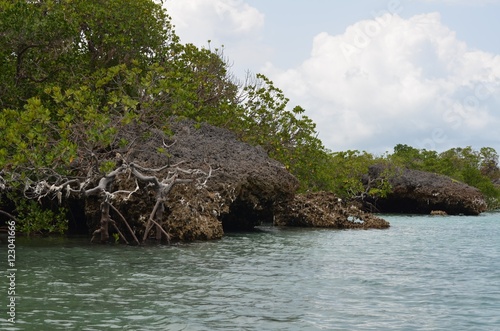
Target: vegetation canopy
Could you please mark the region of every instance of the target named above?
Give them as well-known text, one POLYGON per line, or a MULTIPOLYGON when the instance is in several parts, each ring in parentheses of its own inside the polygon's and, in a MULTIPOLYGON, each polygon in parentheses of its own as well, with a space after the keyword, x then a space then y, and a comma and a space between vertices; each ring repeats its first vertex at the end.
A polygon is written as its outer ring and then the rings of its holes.
MULTIPOLYGON (((494 202, 499 199, 499 190, 491 182, 499 177, 498 154, 488 147, 476 152, 470 148, 454 149, 440 154, 403 145, 395 146, 394 154, 378 157, 359 151, 332 152, 324 148, 317 136, 315 125, 300 106, 290 107, 284 93, 263 75, 250 76, 242 84, 235 80, 221 49, 203 48, 181 43, 162 4, 149 0, 37 0, 0 0, 0 175, 0 208, 4 216, 26 220, 21 229, 27 233, 65 232, 64 208, 58 207, 58 202, 72 195, 97 194, 103 199, 103 216, 109 209, 108 190, 100 183, 110 184, 115 176, 125 170, 146 182, 156 184, 155 178, 147 178, 137 165, 128 164, 120 157, 134 146, 138 137, 146 135, 153 129, 169 133, 168 119, 174 117, 191 119, 230 129, 242 140, 261 147, 299 179, 302 191, 330 191, 347 198, 386 194, 391 189, 384 179, 363 186, 361 178, 372 164, 383 162, 445 174, 479 188, 494 202)), ((164 195, 165 183, 156 190, 159 197, 164 195)), ((168 153, 167 145, 158 147, 158 153, 168 153)), ((170 183, 176 183, 176 178, 170 177, 170 183)), ((209 178, 204 172, 200 177, 209 178)))
MULTIPOLYGON (((50 217, 59 224, 63 218, 53 216, 54 210, 62 214, 65 210, 55 207, 53 201, 60 200, 63 191, 71 195, 81 194, 119 169, 122 161, 115 156, 132 148, 138 138, 156 129, 169 133, 168 118, 188 118, 227 128, 235 132, 242 140, 262 147, 294 173, 304 177, 303 188, 323 185, 317 179, 315 158, 325 156, 321 142, 316 136, 314 123, 304 115, 300 106, 289 110, 283 93, 265 76, 257 75, 240 84, 232 77, 221 49, 199 48, 191 44, 182 44, 173 29, 170 18, 161 4, 147 0, 82 1, 62 0, 30 1, 0 1, 0 129, 2 133, 0 144, 0 161, 3 208, 22 218, 45 214, 44 225, 50 217), (39 202, 25 204, 26 199, 39 202)), ((55 225, 43 227, 26 227, 26 232, 63 231, 64 226, 55 225)), ((159 146, 158 153, 168 153, 166 146, 159 146)))

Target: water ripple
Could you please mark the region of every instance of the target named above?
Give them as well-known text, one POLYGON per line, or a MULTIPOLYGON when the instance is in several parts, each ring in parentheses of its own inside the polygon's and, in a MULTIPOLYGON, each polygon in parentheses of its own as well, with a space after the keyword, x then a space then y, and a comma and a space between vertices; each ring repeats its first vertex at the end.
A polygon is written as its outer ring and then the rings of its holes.
POLYGON ((10 330, 274 330, 500 330, 500 216, 492 213, 477 218, 449 217, 444 218, 389 216, 392 228, 382 231, 335 231, 316 229, 284 229, 264 226, 260 232, 231 234, 219 241, 172 246, 129 247, 90 245, 85 241, 69 241, 51 242, 36 240, 25 241, 18 248, 19 259, 17 321, 15 327, 0 321, 0 328, 10 330))

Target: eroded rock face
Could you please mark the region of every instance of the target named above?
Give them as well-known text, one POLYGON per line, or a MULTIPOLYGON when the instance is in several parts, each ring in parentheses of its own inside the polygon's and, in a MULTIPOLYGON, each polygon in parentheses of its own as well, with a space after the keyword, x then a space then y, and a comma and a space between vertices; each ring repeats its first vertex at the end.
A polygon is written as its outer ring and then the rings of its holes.
MULTIPOLYGON (((172 240, 190 241, 216 239, 222 237, 225 230, 244 230, 251 229, 265 221, 272 221, 275 206, 292 199, 298 187, 298 181, 278 162, 269 158, 264 150, 239 141, 232 132, 205 124, 198 125, 191 121, 171 120, 170 130, 174 133, 169 137, 159 130, 147 131, 138 127, 135 131, 136 137, 124 137, 129 141, 137 139, 133 147, 120 153, 120 157, 128 163, 133 163, 149 168, 161 168, 168 164, 172 166, 154 175, 164 179, 173 168, 192 169, 199 169, 210 176, 202 186, 198 181, 176 184, 168 194, 164 204, 165 208, 162 219, 162 226, 169 234, 172 240)), ((125 195, 117 197, 111 202, 128 221, 138 237, 144 235, 144 226, 155 205, 156 197, 150 186, 139 183, 139 190, 125 199, 125 195)), ((95 197, 89 197, 86 202, 86 212, 88 227, 92 231, 100 225, 100 201, 95 197)), ((116 178, 114 190, 134 190, 137 185, 135 179, 124 173, 116 178)), ((116 221, 123 233, 128 233, 117 214, 111 210, 111 218, 116 221)), ((179 172, 179 178, 191 178, 191 175, 179 172)), ((151 236, 157 236, 159 232, 152 229, 151 236)))
POLYGON ((370 229, 368 228, 383 229, 387 228, 391 225, 383 219, 372 214, 364 212, 355 206, 347 204, 332 193, 322 192, 299 194, 295 196, 294 200, 279 209, 275 219, 275 225, 282 226, 315 227, 342 229, 370 229))
MULTIPOLYGON (((416 170, 404 169, 399 168, 391 172, 389 181, 394 191, 385 198, 380 198, 376 200, 367 201, 375 205, 379 212, 386 213, 406 213, 429 214, 434 210, 439 210, 451 215, 456 215, 460 214, 469 215, 477 215, 486 210, 487 206, 483 194, 477 189, 452 179, 446 176, 416 170)), ((374 166, 369 169, 369 175, 372 179, 378 177, 384 170, 383 166, 374 166)))

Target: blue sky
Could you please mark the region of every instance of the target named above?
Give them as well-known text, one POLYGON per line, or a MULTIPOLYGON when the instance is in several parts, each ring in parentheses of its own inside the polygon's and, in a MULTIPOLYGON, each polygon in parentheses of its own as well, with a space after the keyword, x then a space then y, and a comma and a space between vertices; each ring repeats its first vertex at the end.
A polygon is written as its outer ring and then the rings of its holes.
POLYGON ((224 47, 225 54, 233 65, 232 69, 236 76, 243 79, 246 71, 266 74, 290 99, 290 107, 301 105, 316 123, 319 135, 326 147, 334 151, 353 149, 364 150, 377 154, 391 151, 396 144, 403 143, 416 147, 441 151, 454 147, 492 147, 500 151, 500 0, 369 0, 344 1, 334 0, 166 0, 165 5, 183 42, 191 42, 199 46, 207 46, 207 41, 211 39, 211 47, 224 47))

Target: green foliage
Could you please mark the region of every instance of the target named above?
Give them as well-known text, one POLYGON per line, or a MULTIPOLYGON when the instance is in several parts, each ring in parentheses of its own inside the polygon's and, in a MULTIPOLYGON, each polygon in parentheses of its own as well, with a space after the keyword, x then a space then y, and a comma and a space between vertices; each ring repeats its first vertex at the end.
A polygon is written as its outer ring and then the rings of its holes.
POLYGON ((22 109, 17 110, 5 109, 0 113, 0 130, 4 133, 4 137, 0 142, 0 167, 4 167, 15 168, 19 166, 30 169, 42 167, 51 167, 61 162, 61 164, 75 156, 76 150, 75 144, 67 139, 60 139, 61 134, 68 134, 63 130, 59 133, 59 127, 66 121, 62 119, 61 124, 52 122, 51 110, 44 106, 39 98, 34 97, 28 100, 22 109))
MULTIPOLYGON (((181 44, 162 5, 152 0, 80 0, 58 0, 36 1, 0 1, 0 129, 3 135, 0 141, 0 168, 15 179, 10 185, 21 191, 26 183, 59 178, 63 175, 84 177, 98 172, 107 173, 116 166, 114 155, 120 149, 128 148, 133 142, 126 133, 141 127, 157 128, 169 133, 166 119, 172 116, 191 119, 231 129, 243 140, 263 147, 269 155, 284 163, 287 168, 300 179, 302 190, 329 189, 332 158, 317 137, 314 124, 300 107, 289 108, 287 98, 266 76, 258 75, 244 86, 234 83, 222 49, 199 48, 191 44, 181 44)), ((63 223, 59 216, 35 203, 26 202, 21 194, 16 200, 18 218, 26 220, 22 228, 29 233, 61 231, 63 223)), ((158 149, 159 153, 168 155, 168 150, 158 149)))
POLYGON ((332 154, 332 162, 331 169, 335 169, 332 173, 332 183, 333 185, 332 190, 341 196, 345 198, 354 196, 365 190, 361 180, 362 176, 368 172, 368 167, 370 164, 372 159, 371 155, 354 150, 350 150, 343 152, 337 152, 332 154))
POLYGON ((438 153, 435 151, 424 150, 419 150, 413 147, 407 145, 399 144, 394 147, 394 153, 390 157, 391 161, 397 165, 406 167, 417 170, 422 170, 434 172, 439 172, 438 153))
POLYGON ((123 138, 117 137, 120 130, 139 122, 167 130, 164 119, 170 116, 184 117, 232 129, 244 140, 263 147, 270 155, 283 162, 292 172, 305 179, 305 187, 321 185, 314 178, 316 163, 325 157, 324 149, 315 132, 315 124, 303 114, 302 107, 287 108, 288 99, 266 76, 258 75, 253 83, 243 87, 240 95, 238 87, 232 80, 221 50, 200 49, 191 44, 182 45, 173 31, 169 18, 161 6, 151 1, 54 1, 36 3, 17 1, 12 5, 2 4, 2 28, 7 33, 1 34, 0 45, 11 56, 2 64, 6 78, 1 87, 11 95, 24 96, 15 100, 2 98, 3 109, 0 118, 0 126, 6 133, 6 139, 0 143, 0 166, 4 167, 36 169, 42 167, 63 168, 76 157, 89 157, 84 151, 103 150, 114 144, 124 145, 123 138), (22 76, 23 72, 44 72, 44 79, 22 76), (18 51, 20 47, 26 50, 23 54, 18 51))
POLYGON ((45 82, 56 80, 63 76, 71 60, 72 54, 63 50, 70 44, 75 33, 74 29, 66 19, 61 5, 56 4, 56 1, 32 2, 17 0, 0 2, 0 54, 0 76, 2 83, 1 92, 2 98, 0 105, 7 108, 20 108, 29 98, 37 95, 43 88, 45 82))
POLYGON ((390 173, 390 166, 378 179, 372 179, 367 176, 369 167, 376 164, 384 163, 385 161, 380 158, 376 158, 371 154, 364 151, 350 150, 347 151, 331 153, 330 180, 331 185, 330 190, 344 198, 363 198, 367 194, 373 197, 385 197, 392 189, 389 183, 388 179, 392 173, 390 173))
MULTIPOLYGON (((498 156, 495 150, 486 147, 476 151, 469 147, 452 149, 442 153, 418 149, 405 145, 396 145, 393 154, 382 158, 361 151, 329 152, 317 137, 315 123, 304 114, 304 109, 299 106, 291 107, 283 92, 266 76, 259 74, 241 86, 233 80, 222 49, 199 48, 191 44, 181 44, 173 29, 169 16, 160 3, 150 0, 88 0, 0 1, 0 133, 0 167, 14 179, 10 184, 21 190, 25 180, 42 180, 60 175, 85 176, 94 172, 108 173, 116 167, 115 153, 130 146, 134 142, 125 133, 134 131, 139 126, 159 129, 170 132, 166 119, 172 116, 206 122, 232 130, 244 141, 261 147, 272 157, 283 163, 300 181, 302 191, 320 190, 332 191, 347 199, 364 194, 382 197, 391 191, 388 181, 391 167, 376 182, 364 177, 372 164, 381 163, 440 173, 479 188, 493 204, 500 201, 500 190, 492 184, 492 180, 499 179, 498 156)), ((44 231, 59 232, 64 223, 58 214, 18 197, 16 201, 18 216, 29 220, 23 227, 28 233, 44 231)), ((160 147, 157 152, 168 156, 168 151, 160 147)), ((146 129, 141 136, 151 134, 146 129)))
POLYGON ((68 227, 68 222, 66 218, 67 209, 63 208, 60 208, 55 212, 49 209, 42 208, 40 204, 31 200, 18 199, 16 200, 18 204, 16 208, 18 221, 16 225, 19 231, 28 235, 53 234, 62 234, 66 232, 68 227))
POLYGON ((101 173, 106 174, 112 171, 116 168, 116 162, 111 160, 107 160, 100 163, 99 169, 101 173))
POLYGON ((498 166, 498 154, 493 148, 485 147, 475 151, 472 147, 459 148, 455 148, 439 153, 433 151, 421 150, 405 145, 400 144, 395 146, 394 153, 388 158, 397 165, 419 170, 427 171, 442 174, 477 188, 484 194, 488 201, 490 208, 496 208, 500 206, 500 189, 492 183, 500 178, 500 170, 498 166))
POLYGON ((327 152, 318 138, 315 129, 316 125, 311 119, 304 115, 304 109, 299 106, 289 109, 288 104, 289 100, 284 95, 282 91, 278 88, 265 75, 257 74, 254 81, 244 86, 237 105, 230 112, 218 114, 214 122, 209 117, 209 122, 218 125, 225 126, 236 132, 243 140, 255 145, 260 145, 272 157, 280 161, 295 175, 301 180, 301 190, 316 190, 323 189, 328 182, 325 177, 326 165, 329 157, 327 152))

